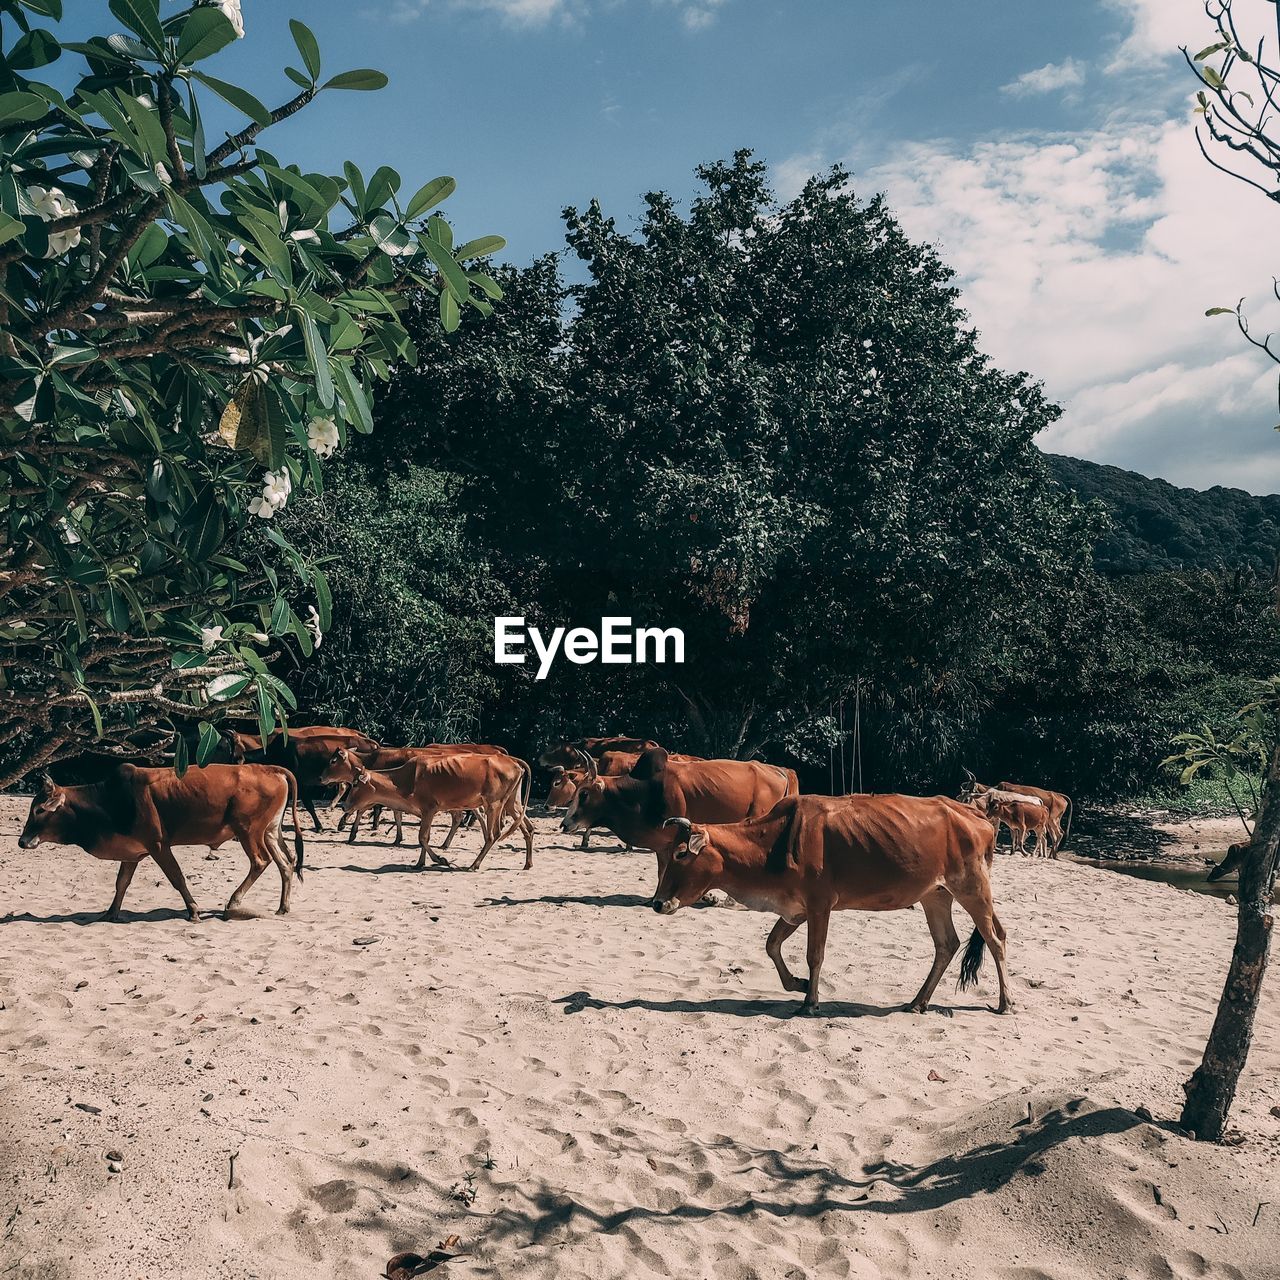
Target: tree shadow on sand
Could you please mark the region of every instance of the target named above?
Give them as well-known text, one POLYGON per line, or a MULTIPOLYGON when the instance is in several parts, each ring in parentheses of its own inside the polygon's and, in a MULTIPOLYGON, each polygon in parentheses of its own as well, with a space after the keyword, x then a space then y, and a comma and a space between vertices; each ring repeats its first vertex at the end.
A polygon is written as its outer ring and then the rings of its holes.
MULTIPOLYGON (((728 1141, 696 1145, 718 1157, 736 1176, 751 1171, 764 1175, 771 1184, 738 1200, 718 1205, 684 1203, 668 1209, 637 1205, 618 1209, 598 1210, 567 1192, 543 1182, 531 1190, 509 1185, 503 1188, 508 1204, 494 1215, 486 1243, 515 1247, 566 1242, 574 1235, 614 1232, 649 1219, 697 1221, 739 1218, 758 1213, 794 1219, 812 1218, 835 1210, 892 1215, 928 1212, 977 1195, 996 1193, 1019 1175, 1035 1177, 1045 1170, 1045 1154, 1071 1140, 1090 1141, 1123 1133, 1143 1123, 1135 1114, 1117 1107, 1097 1108, 1081 1098, 1049 1112, 1040 1121, 1016 1127, 1005 1141, 989 1143, 915 1166, 887 1160, 865 1165, 853 1177, 823 1163, 773 1149, 756 1149, 728 1141)), ((636 1147, 637 1159, 648 1152, 636 1147)))

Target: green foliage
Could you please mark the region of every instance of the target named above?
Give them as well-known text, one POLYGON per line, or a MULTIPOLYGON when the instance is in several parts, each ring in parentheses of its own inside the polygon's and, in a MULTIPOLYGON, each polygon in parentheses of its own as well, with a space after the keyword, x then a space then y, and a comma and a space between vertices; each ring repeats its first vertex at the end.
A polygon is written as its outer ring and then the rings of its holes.
POLYGON ((300 549, 332 558, 327 580, 340 607, 334 624, 326 633, 316 661, 302 665, 291 682, 313 717, 322 722, 354 723, 387 742, 466 741, 478 733, 499 690, 492 658, 492 617, 509 609, 512 597, 465 532, 463 485, 447 474, 411 466, 402 473, 375 483, 362 466, 342 464, 337 467, 323 496, 310 495, 287 514, 283 525, 300 549))
POLYGON ((359 69, 321 80, 321 50, 302 22, 291 24, 304 69, 287 69, 298 91, 277 108, 203 68, 239 34, 221 6, 200 6, 162 17, 158 0, 112 0, 111 12, 128 32, 65 45, 31 19, 62 17, 54 0, 0 0, 5 60, 0 66, 0 567, 0 747, 8 753, 6 778, 80 750, 91 737, 106 751, 152 750, 184 719, 208 719, 234 705, 254 707, 263 731, 286 721, 295 697, 269 666, 283 654, 309 654, 319 632, 298 614, 307 600, 326 613, 329 591, 315 549, 304 557, 270 523, 294 489, 321 486, 320 457, 372 424, 371 387, 416 354, 400 315, 406 290, 476 316, 489 312, 495 282, 454 257, 448 223, 424 211, 454 190, 452 178, 436 179, 405 209, 396 200, 401 176, 384 167, 367 180, 353 164, 334 174, 304 172, 258 146, 261 131, 305 108, 323 91, 378 89, 386 77, 359 69), (248 118, 233 136, 208 141, 200 103, 208 90, 248 118), (66 59, 87 64, 68 95, 24 73, 66 59))

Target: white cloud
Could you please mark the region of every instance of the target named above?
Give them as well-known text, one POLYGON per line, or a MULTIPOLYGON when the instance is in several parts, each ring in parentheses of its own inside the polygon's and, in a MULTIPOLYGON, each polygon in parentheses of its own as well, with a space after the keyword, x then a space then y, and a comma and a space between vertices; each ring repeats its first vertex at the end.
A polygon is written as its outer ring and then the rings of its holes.
POLYGON ((1061 63, 1051 63, 1020 75, 1002 87, 1002 92, 1015 97, 1025 97, 1075 88, 1083 85, 1086 77, 1086 67, 1070 57, 1061 63))
POLYGON ((945 142, 912 145, 866 175, 876 189, 884 189, 910 234, 933 242, 961 277, 964 300, 982 334, 983 345, 1001 365, 1030 371, 1065 408, 1064 418, 1042 440, 1043 447, 1143 469, 1189 485, 1246 480, 1250 488, 1280 488, 1280 447, 1269 429, 1276 424, 1275 368, 1245 345, 1230 318, 1206 319, 1205 309, 1251 296, 1258 330, 1278 320, 1260 297, 1279 268, 1280 217, 1274 207, 1206 166, 1185 123, 1168 121, 1163 127, 1119 126, 1069 138, 1018 136, 984 141, 968 147, 945 142))
POLYGON ((1130 31, 1107 70, 1117 72, 1180 58, 1179 48, 1185 45, 1190 46, 1193 53, 1208 42, 1214 29, 1206 14, 1203 0, 1107 0, 1111 7, 1118 10, 1127 17, 1130 31))

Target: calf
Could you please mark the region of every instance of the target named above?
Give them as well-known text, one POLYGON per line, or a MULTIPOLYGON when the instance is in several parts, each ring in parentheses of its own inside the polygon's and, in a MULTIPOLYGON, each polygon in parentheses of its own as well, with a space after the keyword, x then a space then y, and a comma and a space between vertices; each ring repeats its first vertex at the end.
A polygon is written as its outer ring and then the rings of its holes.
MULTIPOLYGON (((1029 831, 1034 836, 1034 851, 1041 856, 1050 855, 1050 817, 1046 807, 1038 798, 998 789, 990 789, 976 794, 969 803, 990 822, 997 837, 1001 825, 1009 827, 1012 851, 1026 854, 1026 838, 1029 831)), ((1056 850, 1051 855, 1056 858, 1056 850)))
POLYGON ((909 1008, 922 1014, 960 944, 951 918, 952 901, 958 901, 976 923, 959 970, 961 990, 975 983, 986 945, 995 957, 999 988, 998 1014, 1010 1008, 1005 959, 1005 931, 994 911, 989 878, 995 833, 970 807, 944 797, 922 798, 898 795, 858 795, 841 797, 800 796, 783 798, 766 816, 732 824, 696 825, 681 817, 667 820, 677 833, 653 900, 654 911, 667 916, 718 888, 749 908, 778 914, 765 946, 786 991, 805 992, 799 1013, 819 1013, 819 980, 831 912, 839 910, 892 911, 921 903, 935 947, 934 963, 909 1008), (807 924, 808 981, 792 976, 781 955, 782 944, 803 924, 807 924))
POLYGON ((348 791, 339 803, 345 811, 380 804, 420 816, 420 855, 415 869, 424 869, 428 856, 437 865, 451 865, 430 847, 430 827, 438 813, 474 809, 480 812, 485 842, 469 870, 478 870, 493 845, 518 828, 527 843, 525 869, 532 868, 532 828, 525 815, 531 772, 526 762, 504 755, 481 755, 464 752, 434 756, 415 756, 402 765, 383 771, 366 768, 354 752, 338 749, 321 776, 326 783, 349 783, 348 791), (510 820, 505 831, 501 825, 504 819, 510 820))
POLYGON ((227 912, 234 910, 269 863, 275 862, 281 878, 280 915, 288 911, 293 874, 302 879, 304 849, 297 814, 297 788, 289 772, 273 766, 215 764, 190 768, 180 777, 171 769, 121 766, 114 776, 86 786, 58 787, 47 774, 43 776, 18 843, 22 849, 32 849, 41 841, 78 845, 94 857, 119 863, 114 899, 101 919, 115 921, 138 864, 152 856, 182 898, 191 920, 199 920, 199 911, 172 851, 173 845, 204 844, 214 848, 235 837, 250 859, 250 872, 229 898, 227 912), (292 809, 296 863, 291 865, 284 845, 282 823, 286 806, 292 809))

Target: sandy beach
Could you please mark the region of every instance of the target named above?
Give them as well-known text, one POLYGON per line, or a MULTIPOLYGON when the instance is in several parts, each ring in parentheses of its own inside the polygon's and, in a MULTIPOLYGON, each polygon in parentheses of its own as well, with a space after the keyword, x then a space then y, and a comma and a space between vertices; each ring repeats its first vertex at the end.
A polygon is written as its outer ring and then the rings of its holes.
MULTIPOLYGON (((933 956, 921 911, 835 918, 824 973, 824 1018, 798 1019, 763 950, 768 917, 717 906, 653 915, 654 859, 598 837, 585 855, 540 819, 535 869, 523 873, 514 847, 496 849, 480 874, 408 870, 409 850, 309 836, 306 874, 289 917, 275 917, 274 871, 247 898, 257 917, 224 921, 219 910, 245 868, 239 849, 178 851, 206 920, 191 925, 157 867, 140 869, 119 925, 89 923, 110 900, 114 868, 67 847, 16 848, 25 800, 0 799, 0 1276, 7 1280, 377 1277, 397 1252, 426 1253, 452 1235, 461 1254, 434 1274, 470 1277, 905 1277, 946 1280, 1280 1276, 1280 1002, 1280 975, 1272 975, 1234 1118, 1243 1146, 1199 1146, 1169 1130, 1212 1018, 1234 933, 1231 907, 1217 900, 1079 865, 1001 856, 994 871, 996 900, 1007 928, 1016 1010, 996 1018, 991 963, 977 993, 956 994, 952 970, 927 1016, 901 1013, 933 956)), ((803 973, 803 933, 786 950, 803 973)))

